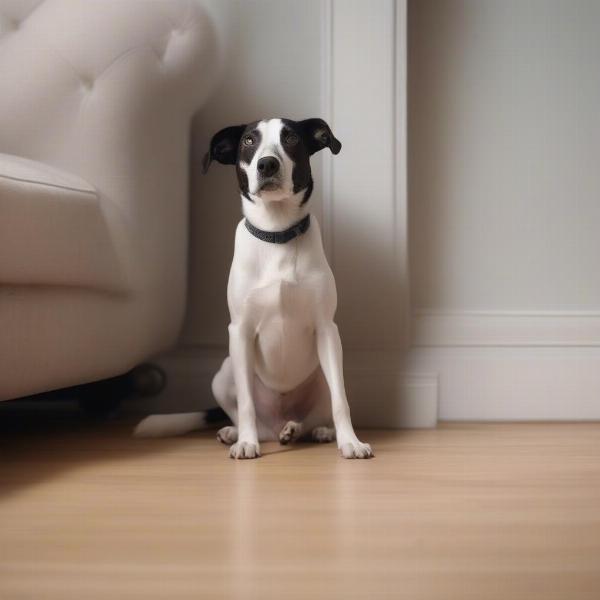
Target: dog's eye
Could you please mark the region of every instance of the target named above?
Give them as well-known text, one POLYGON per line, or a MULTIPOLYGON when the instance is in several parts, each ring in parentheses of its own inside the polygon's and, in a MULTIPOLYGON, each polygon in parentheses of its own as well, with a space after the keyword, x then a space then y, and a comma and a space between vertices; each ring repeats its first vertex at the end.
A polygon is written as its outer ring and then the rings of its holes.
POLYGON ((254 143, 254 139, 250 136, 246 136, 243 140, 244 145, 248 146, 252 146, 254 143))
POLYGON ((299 140, 298 136, 292 133, 287 136, 285 140, 288 145, 292 146, 297 144, 299 140))

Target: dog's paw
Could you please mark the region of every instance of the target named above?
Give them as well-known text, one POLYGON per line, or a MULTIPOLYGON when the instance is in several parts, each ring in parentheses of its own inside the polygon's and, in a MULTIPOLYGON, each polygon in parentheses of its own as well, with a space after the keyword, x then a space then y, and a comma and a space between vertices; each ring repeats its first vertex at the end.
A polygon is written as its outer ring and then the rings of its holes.
POLYGON ((285 445, 292 441, 296 441, 300 436, 302 432, 302 424, 294 421, 288 421, 281 431, 279 435, 279 440, 280 444, 285 445))
POLYGON ((260 456, 260 452, 259 445, 250 442, 238 441, 231 446, 229 456, 230 454, 230 458, 239 459, 249 459, 256 458, 260 456))
POLYGON ((217 435, 217 440, 223 444, 230 445, 236 442, 238 438, 238 432, 236 427, 232 426, 226 426, 218 430, 217 435))
POLYGON ((320 426, 314 428, 311 433, 313 441, 320 443, 328 443, 334 441, 336 437, 335 431, 334 427, 320 426))
POLYGON ((339 446, 340 453, 343 457, 349 459, 365 459, 374 457, 374 454, 369 444, 358 441, 354 442, 344 443, 339 446))

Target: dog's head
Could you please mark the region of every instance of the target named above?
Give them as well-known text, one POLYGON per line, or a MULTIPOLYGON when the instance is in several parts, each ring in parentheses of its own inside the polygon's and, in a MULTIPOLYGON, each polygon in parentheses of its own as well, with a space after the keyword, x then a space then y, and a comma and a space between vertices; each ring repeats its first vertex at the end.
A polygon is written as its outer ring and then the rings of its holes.
POLYGON ((339 154, 342 145, 334 136, 330 128, 324 120, 315 118, 298 121, 277 118, 258 121, 250 124, 228 127, 221 130, 214 135, 211 141, 209 150, 202 161, 205 174, 213 160, 228 165, 235 165, 241 192, 252 203, 258 198, 265 201, 282 201, 304 191, 302 202, 308 200, 313 186, 310 164, 310 156, 327 146, 333 154, 339 154))

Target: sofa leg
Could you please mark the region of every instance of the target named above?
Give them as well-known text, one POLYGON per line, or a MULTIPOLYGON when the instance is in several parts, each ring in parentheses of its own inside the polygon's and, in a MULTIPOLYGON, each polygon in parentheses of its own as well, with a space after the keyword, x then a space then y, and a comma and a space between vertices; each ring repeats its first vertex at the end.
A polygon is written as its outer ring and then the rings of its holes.
POLYGON ((127 374, 131 379, 132 387, 135 394, 144 397, 158 395, 166 387, 167 377, 165 371, 160 367, 151 363, 145 363, 136 367, 127 374))
POLYGON ((96 418, 103 418, 109 416, 117 410, 123 400, 131 396, 139 396, 146 397, 159 394, 166 385, 167 378, 165 372, 158 366, 151 363, 143 363, 123 375, 87 384, 77 386, 76 394, 79 406, 87 415, 96 418))

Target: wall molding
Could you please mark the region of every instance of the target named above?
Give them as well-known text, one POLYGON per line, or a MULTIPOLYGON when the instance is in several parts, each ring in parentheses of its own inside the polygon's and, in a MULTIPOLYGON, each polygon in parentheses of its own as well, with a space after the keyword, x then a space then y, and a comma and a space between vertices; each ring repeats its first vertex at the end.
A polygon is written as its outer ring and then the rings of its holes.
POLYGON ((322 152, 324 244, 340 292, 339 322, 344 344, 348 395, 371 396, 378 406, 358 404, 353 410, 358 422, 365 425, 435 426, 437 415, 437 375, 433 373, 406 374, 398 357, 408 350, 410 324, 408 244, 407 173, 407 0, 382 0, 375 5, 358 0, 325 0, 322 4, 322 114, 342 139, 344 147, 340 158, 322 152), (364 146, 379 148, 376 178, 365 164, 364 146), (359 253, 361 229, 357 224, 365 224, 371 233, 359 253), (363 306, 377 306, 367 319, 356 310, 363 306), (368 285, 356 283, 357 274, 370 279, 368 285), (370 267, 362 263, 365 254, 370 256, 370 267), (356 43, 360 38, 370 50, 365 54, 363 45, 356 43), (347 297, 351 297, 353 306, 348 309, 347 297), (362 365, 352 361, 360 355, 362 365), (386 303, 378 301, 381 296, 386 296, 386 303))
POLYGON ((406 211, 406 0, 382 0, 375 4, 354 0, 326 0, 322 5, 322 113, 343 143, 341 155, 333 157, 329 152, 322 152, 324 245, 336 278, 340 298, 337 317, 346 348, 405 348, 408 329, 408 315, 406 211), (363 306, 375 306, 369 321, 361 317, 363 306), (377 152, 364 153, 364 147, 377 148, 377 152))
POLYGON ((412 324, 412 334, 413 344, 418 347, 441 346, 543 346, 554 347, 575 346, 579 347, 600 346, 600 313, 585 311, 448 311, 418 310, 413 313, 412 324))

